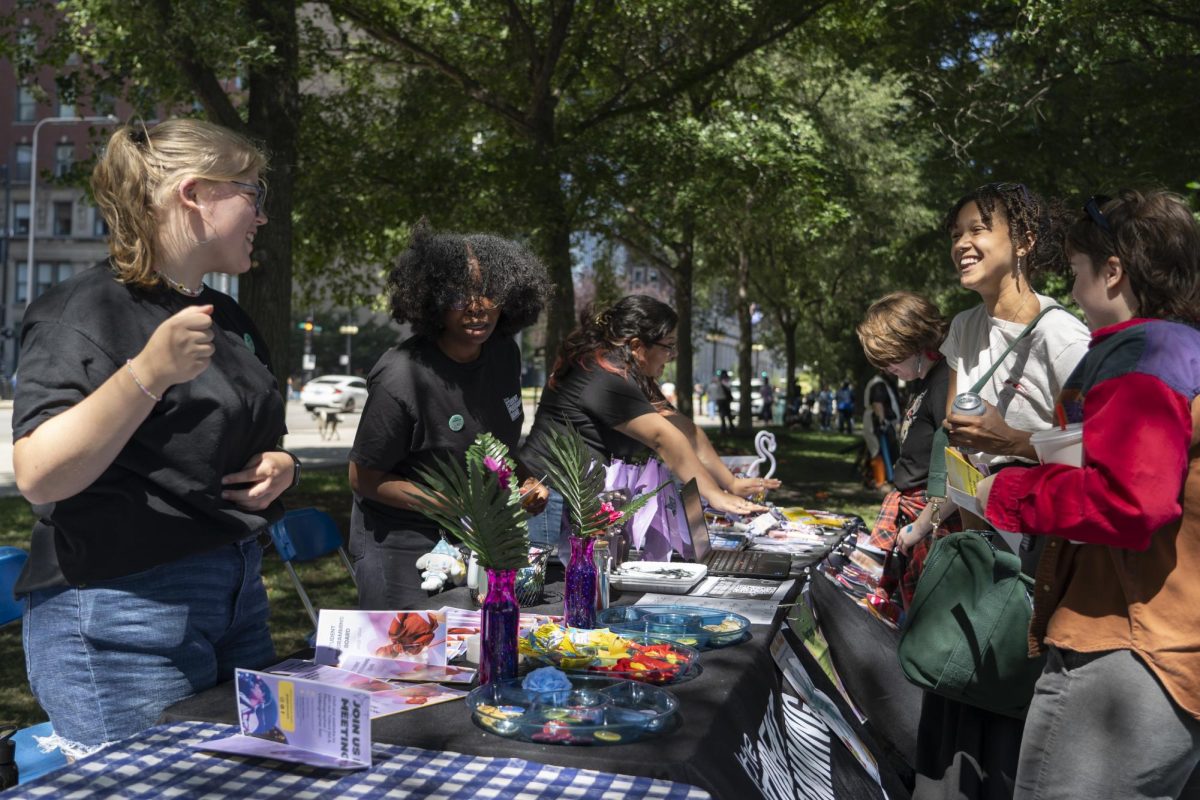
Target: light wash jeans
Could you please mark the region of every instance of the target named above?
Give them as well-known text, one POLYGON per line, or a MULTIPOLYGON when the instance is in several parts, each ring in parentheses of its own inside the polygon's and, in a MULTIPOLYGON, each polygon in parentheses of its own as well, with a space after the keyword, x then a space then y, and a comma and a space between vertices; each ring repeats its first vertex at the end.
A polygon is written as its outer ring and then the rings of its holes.
POLYGON ((32 693, 49 716, 64 752, 75 757, 155 725, 165 707, 233 677, 235 667, 256 669, 268 666, 276 658, 267 624, 268 600, 260 574, 262 547, 251 539, 120 578, 93 582, 85 587, 38 590, 26 596, 22 639, 32 693))

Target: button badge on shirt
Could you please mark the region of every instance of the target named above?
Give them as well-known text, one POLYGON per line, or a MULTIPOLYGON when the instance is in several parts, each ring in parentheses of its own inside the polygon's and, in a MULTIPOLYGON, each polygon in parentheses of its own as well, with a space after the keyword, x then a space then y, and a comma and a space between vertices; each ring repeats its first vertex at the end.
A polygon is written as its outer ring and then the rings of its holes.
POLYGON ((448 425, 451 430, 456 432, 461 431, 465 424, 464 418, 459 414, 453 414, 448 421, 448 425))

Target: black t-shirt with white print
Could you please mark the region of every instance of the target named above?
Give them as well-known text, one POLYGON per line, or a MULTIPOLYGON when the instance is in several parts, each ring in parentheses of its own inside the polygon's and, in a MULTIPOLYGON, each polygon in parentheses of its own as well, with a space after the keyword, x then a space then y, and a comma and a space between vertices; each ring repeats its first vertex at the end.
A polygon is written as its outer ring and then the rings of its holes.
POLYGON ((194 379, 169 387, 112 462, 90 486, 73 496, 54 503, 35 505, 30 558, 16 588, 19 593, 62 585, 76 586, 126 576, 252 536, 283 515, 279 499, 264 511, 246 512, 221 498, 223 476, 241 470, 254 455, 275 449, 286 430, 283 398, 272 373, 265 343, 251 320, 231 297, 207 287, 194 299, 162 287, 142 289, 120 283, 106 261, 46 291, 25 312, 12 422, 14 442, 29 434, 51 418, 78 405, 138 354, 161 323, 188 306, 213 305, 214 354, 208 366, 194 379))
POLYGON ((944 419, 949 388, 949 368, 945 359, 939 359, 931 368, 922 381, 915 381, 910 384, 911 395, 902 420, 900 436, 900 456, 893 469, 894 484, 898 489, 909 490, 925 486, 927 482, 933 437, 937 429, 941 427, 944 419))
MULTIPOLYGON (((520 383, 521 366, 519 350, 513 338, 493 336, 484 344, 478 358, 468 363, 458 363, 443 353, 433 340, 417 335, 384 353, 368 377, 369 397, 363 409, 350 458, 356 465, 397 475, 404 479, 419 482, 418 467, 435 468, 438 456, 464 463, 465 453, 478 434, 488 432, 508 446, 514 458, 523 422, 520 383)), ((361 510, 369 516, 372 531, 403 529, 436 531, 437 525, 421 514, 355 496, 361 510)))

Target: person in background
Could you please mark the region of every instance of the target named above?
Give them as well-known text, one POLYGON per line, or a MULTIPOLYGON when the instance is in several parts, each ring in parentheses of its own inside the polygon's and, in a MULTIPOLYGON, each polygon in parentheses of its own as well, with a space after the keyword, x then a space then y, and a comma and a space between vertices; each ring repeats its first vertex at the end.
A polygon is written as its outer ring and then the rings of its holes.
MULTIPOLYGON (((990 183, 958 199, 943 222, 950 237, 950 255, 962 287, 978 293, 982 304, 955 315, 941 349, 949 367, 946 426, 952 445, 980 453, 977 458, 992 469, 1018 469, 1037 460, 1029 441, 1031 431, 1049 429, 1054 423, 1054 400, 1087 348, 1087 329, 1076 317, 1032 288, 1045 274, 1067 270, 1062 244, 1065 228, 1061 212, 1020 183, 990 183), (983 416, 965 416, 952 413, 953 396, 971 388, 1043 309, 1052 308, 1007 356, 980 391, 987 408, 983 416)), ((991 797, 1011 795, 1021 737, 1021 721, 925 693, 918 733, 915 797, 991 797)), ((918 522, 901 530, 899 547, 904 551, 931 530, 934 514, 944 519, 956 508, 948 499, 928 503, 918 522)), ((1022 546, 1022 560, 1031 570, 1037 553, 1022 546)), ((964 527, 984 525, 963 519, 964 527)))
POLYGON ((721 371, 719 370, 714 372, 713 377, 707 387, 708 416, 715 418, 718 416, 718 408, 716 398, 720 392, 720 383, 721 371))
POLYGON ((981 481, 976 492, 989 520, 999 527, 1047 537, 1048 544, 1037 567, 1030 649, 1050 653, 1026 719, 1015 793, 1016 798, 1070 797, 1171 798, 1196 795, 1200 782, 1200 625, 1194 613, 1200 602, 1200 457, 1200 229, 1188 205, 1175 194, 1124 190, 1115 199, 1091 198, 1068 230, 1066 247, 1074 277, 1072 295, 1085 313, 1092 333, 1090 350, 1065 383, 1058 400, 1069 422, 1082 422, 1083 454, 1080 464, 1049 464, 1025 470, 1006 470, 981 481), (1120 758, 1136 742, 1136 757, 1120 758))
POLYGON ((277 447, 285 430, 284 401, 262 336, 234 299, 201 283, 207 273, 242 275, 250 270, 255 233, 265 222, 264 154, 238 133, 199 120, 178 118, 151 127, 133 123, 115 129, 93 171, 91 185, 99 209, 110 229, 109 259, 49 289, 26 309, 21 337, 21 381, 13 407, 13 465, 18 487, 35 511, 30 556, 15 588, 25 599, 23 641, 31 689, 51 720, 60 748, 70 757, 81 756, 154 725, 167 706, 233 677, 235 667, 263 668, 275 660, 268 624, 268 600, 259 572, 262 555, 259 536, 284 513, 278 497, 299 479, 299 461, 277 447))
POLYGON ((819 412, 820 429, 826 433, 832 431, 833 416, 835 404, 834 392, 830 386, 826 385, 817 396, 817 404, 819 412))
POLYGON ((761 375, 762 384, 761 389, 762 405, 760 417, 765 423, 770 424, 773 419, 773 410, 775 399, 775 390, 770 381, 770 377, 764 371, 761 375))
POLYGON ((717 412, 720 419, 720 432, 724 434, 735 430, 735 424, 732 412, 732 402, 733 396, 731 378, 728 370, 720 370, 716 393, 716 400, 717 412))
MULTIPOLYGON (((349 479, 354 493, 349 544, 361 609, 408 609, 428 598, 416 561, 439 541, 439 527, 414 509, 415 500, 425 497, 413 483, 419 480, 418 468, 434 468, 439 457, 461 461, 478 434, 488 431, 515 453, 524 420, 520 386, 521 360, 513 335, 536 321, 551 288, 544 267, 528 250, 514 242, 486 234, 434 234, 423 219, 413 230, 411 242, 387 280, 394 320, 412 325, 413 336, 382 355, 368 377, 369 392, 349 458, 349 479)), ((517 462, 527 509, 535 514, 543 508, 549 491, 517 462)))
POLYGON ((864 391, 864 410, 862 422, 862 435, 867 448, 874 489, 887 491, 892 466, 899 453, 897 434, 900 415, 899 402, 895 391, 890 382, 881 375, 874 375, 868 382, 864 391))
MULTIPOLYGON (((675 357, 677 315, 671 307, 647 295, 628 295, 605 310, 585 310, 575 331, 563 342, 521 453, 521 459, 539 474, 544 474, 551 432, 568 423, 577 430, 594 457, 604 465, 615 459, 631 465, 655 457, 683 482, 696 478, 701 494, 714 509, 744 515, 764 508, 722 488, 698 457, 691 441, 667 418, 671 412, 657 382, 666 364, 675 357)), ((563 509, 561 496, 552 492, 546 513, 530 524, 530 535, 534 544, 557 545, 563 532, 563 509)), ((765 482, 754 478, 746 494, 767 488, 765 482)))
POLYGON ((838 432, 853 435, 854 393, 850 381, 846 380, 836 394, 836 405, 839 417, 838 422, 838 432))
MULTIPOLYGON (((949 325, 937 306, 921 295, 902 291, 886 295, 873 303, 857 327, 857 334, 867 359, 877 368, 907 382, 909 389, 909 400, 900 418, 898 457, 894 466, 893 489, 884 499, 870 537, 870 543, 879 550, 890 551, 896 544, 900 530, 917 522, 928 503, 926 490, 933 438, 944 420, 949 373, 946 361, 939 351, 949 325)), ((922 523, 922 539, 912 548, 899 584, 904 608, 911 602, 917 578, 932 541, 923 535, 932 532, 933 523, 926 519, 922 523)), ((882 587, 885 595, 890 595, 891 583, 882 587)))

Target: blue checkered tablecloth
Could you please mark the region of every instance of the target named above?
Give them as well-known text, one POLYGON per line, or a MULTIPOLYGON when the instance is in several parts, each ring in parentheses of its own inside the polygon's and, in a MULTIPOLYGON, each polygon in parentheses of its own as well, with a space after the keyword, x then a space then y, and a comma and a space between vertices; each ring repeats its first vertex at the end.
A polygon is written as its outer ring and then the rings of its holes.
MULTIPOLYGON (((444 800, 502 798, 506 800, 548 800, 552 798, 700 800, 711 796, 699 788, 680 783, 547 765, 514 758, 491 758, 381 744, 373 745, 373 766, 368 770, 349 772, 314 768, 266 759, 221 754, 194 749, 196 743, 237 733, 235 726, 186 722, 152 728, 65 768, 5 792, 5 797, 73 799, 78 798, 285 798, 289 800, 405 798, 444 800)), ((620 764, 619 748, 613 748, 614 764, 620 764)))

